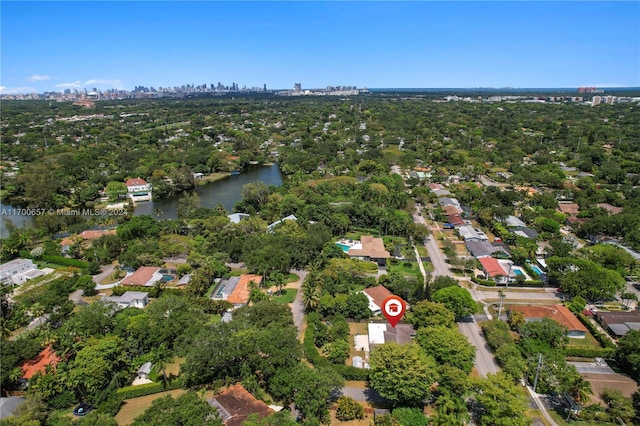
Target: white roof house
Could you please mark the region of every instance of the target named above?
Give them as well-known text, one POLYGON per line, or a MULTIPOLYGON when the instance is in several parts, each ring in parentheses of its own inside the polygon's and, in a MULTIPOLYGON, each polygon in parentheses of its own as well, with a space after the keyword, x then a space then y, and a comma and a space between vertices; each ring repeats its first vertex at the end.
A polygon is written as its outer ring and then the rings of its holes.
POLYGON ((15 285, 22 284, 28 280, 47 274, 53 271, 53 269, 47 268, 40 271, 31 259, 24 259, 18 258, 0 265, 0 283, 3 285, 15 285))
POLYGON ((120 309, 131 307, 144 308, 149 302, 148 292, 132 291, 128 291, 119 296, 115 296, 105 297, 101 300, 109 301, 117 303, 120 309))

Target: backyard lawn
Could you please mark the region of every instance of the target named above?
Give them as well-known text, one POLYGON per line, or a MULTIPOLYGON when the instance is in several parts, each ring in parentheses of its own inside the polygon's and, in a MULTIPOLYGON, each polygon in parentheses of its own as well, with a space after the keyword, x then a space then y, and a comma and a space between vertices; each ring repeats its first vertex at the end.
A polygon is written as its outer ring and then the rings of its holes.
POLYGON ((121 426, 133 423, 134 419, 144 413, 151 405, 154 400, 170 395, 175 398, 187 392, 186 390, 180 389, 176 389, 151 395, 125 400, 124 404, 118 413, 115 417, 116 422, 121 426))
POLYGON ((297 293, 297 291, 298 290, 289 288, 283 290, 283 294, 281 295, 280 295, 276 292, 272 295, 271 300, 273 300, 282 303, 288 304, 293 302, 297 293))

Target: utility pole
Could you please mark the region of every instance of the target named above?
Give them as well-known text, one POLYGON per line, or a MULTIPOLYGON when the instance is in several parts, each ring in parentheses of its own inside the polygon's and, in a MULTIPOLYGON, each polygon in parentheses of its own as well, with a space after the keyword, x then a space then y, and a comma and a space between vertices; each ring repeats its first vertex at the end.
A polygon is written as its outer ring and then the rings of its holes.
POLYGON ((498 315, 498 319, 500 319, 502 310, 503 300, 505 297, 504 292, 500 290, 498 293, 500 298, 499 311, 498 315))
POLYGON ((536 389, 539 376, 539 373, 542 366, 542 353, 539 353, 539 355, 538 364, 534 381, 533 392, 536 392, 536 389))

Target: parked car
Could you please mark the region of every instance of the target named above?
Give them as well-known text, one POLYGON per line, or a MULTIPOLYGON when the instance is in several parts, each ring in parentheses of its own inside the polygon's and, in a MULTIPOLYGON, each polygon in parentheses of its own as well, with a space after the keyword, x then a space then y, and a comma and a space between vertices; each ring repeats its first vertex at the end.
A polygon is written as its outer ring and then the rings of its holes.
POLYGON ((94 407, 89 404, 82 402, 84 403, 80 403, 73 411, 74 416, 84 416, 88 413, 93 410, 94 407))

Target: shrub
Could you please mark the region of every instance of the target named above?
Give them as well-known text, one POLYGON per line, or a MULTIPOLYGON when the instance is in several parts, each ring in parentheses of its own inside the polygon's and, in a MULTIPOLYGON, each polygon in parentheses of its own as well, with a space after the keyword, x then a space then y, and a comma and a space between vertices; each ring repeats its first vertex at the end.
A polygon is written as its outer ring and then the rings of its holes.
POLYGON ((98 405, 98 411, 101 413, 106 414, 111 416, 115 416, 120 410, 122 406, 123 402, 123 398, 115 394, 98 405))
POLYGON ((153 394, 169 390, 177 389, 181 387, 183 383, 182 379, 179 377, 165 383, 161 382, 156 382, 134 386, 130 386, 119 389, 116 393, 117 396, 123 399, 130 399, 153 394))
POLYGON ((605 358, 609 358, 614 354, 615 349, 611 348, 589 348, 571 347, 566 348, 566 356, 569 357, 594 358, 597 357, 605 358))
POLYGON ((51 399, 50 404, 51 407, 57 409, 65 409, 70 407, 76 402, 76 398, 74 392, 68 391, 64 391, 51 399))
POLYGON ((364 410, 362 406, 356 401, 352 398, 347 396, 341 396, 337 402, 336 419, 343 421, 347 421, 364 418, 364 410))

